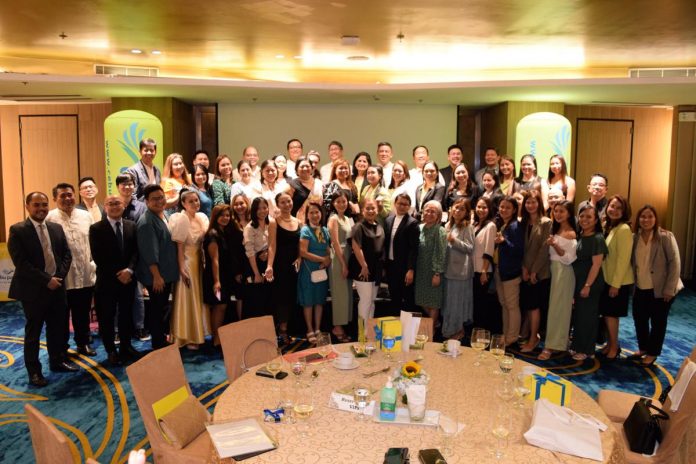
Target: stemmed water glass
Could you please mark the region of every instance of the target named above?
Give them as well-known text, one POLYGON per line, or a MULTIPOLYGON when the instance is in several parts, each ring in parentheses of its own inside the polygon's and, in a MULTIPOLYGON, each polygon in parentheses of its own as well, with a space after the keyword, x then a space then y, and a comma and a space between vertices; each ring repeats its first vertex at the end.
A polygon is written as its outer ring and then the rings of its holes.
POLYGON ((471 347, 479 353, 473 365, 477 367, 481 365, 481 360, 483 356, 483 352, 486 348, 490 342, 490 331, 480 328, 474 328, 472 332, 471 339, 471 347))
POLYGON ((501 372, 505 374, 509 374, 512 370, 514 362, 514 355, 510 353, 506 353, 498 359, 499 368, 501 372))
POLYGON ((447 416, 441 414, 439 418, 438 429, 440 433, 442 441, 442 453, 446 456, 453 456, 453 451, 452 442, 459 430, 459 425, 456 411, 449 411, 447 416))
POLYGON ((525 399, 531 392, 530 388, 527 386, 526 381, 527 376, 523 373, 518 373, 515 378, 515 387, 514 391, 517 398, 514 405, 517 408, 522 409, 525 407, 524 402, 525 399))
POLYGON ((373 353, 375 352, 377 348, 374 340, 367 340, 365 344, 365 352, 367 355, 367 361, 365 365, 368 366, 372 366, 373 363, 372 358, 373 353))
POLYGON ((305 357, 300 357, 291 363, 291 369, 292 373, 296 376, 296 381, 295 385, 298 386, 301 384, 301 375, 305 372, 307 364, 305 357))
POLYGON ((309 424, 308 422, 314 410, 314 406, 313 389, 307 386, 307 387, 296 388, 296 395, 293 408, 295 417, 300 423, 298 429, 302 438, 307 438, 309 434, 309 424))
POLYGON ((353 393, 353 397, 354 401, 360 410, 360 414, 356 417, 358 421, 363 421, 368 419, 368 416, 365 415, 365 407, 369 404, 371 395, 371 389, 369 385, 360 383, 354 386, 353 393))
POLYGON ((429 338, 425 325, 421 319, 419 326, 417 334, 415 338, 416 345, 420 349, 425 349, 425 345, 429 338))
MULTIPOLYGON (((265 366, 267 371, 272 374, 275 380, 277 374, 281 371, 283 364, 283 357, 281 349, 278 348, 273 358, 267 361, 265 366)), ((279 391, 278 386, 274 383, 272 387, 272 392, 277 395, 279 391)))
MULTIPOLYGON (((505 353, 505 336, 500 334, 493 334, 490 339, 490 346, 489 350, 493 357, 498 361, 505 353)), ((492 373, 495 375, 499 375, 500 371, 494 367, 492 373)))
POLYGON ((396 340, 393 336, 389 335, 384 335, 382 339, 382 343, 386 349, 386 357, 388 362, 392 362, 394 360, 392 357, 391 353, 391 349, 395 346, 396 340))
POLYGON ((324 363, 329 355, 330 355, 332 351, 332 347, 330 335, 328 332, 322 332, 317 335, 317 340, 316 344, 318 348, 318 353, 323 359, 322 363, 324 363))
POLYGON ((497 404, 491 420, 491 433, 495 441, 494 452, 495 459, 501 459, 505 456, 504 449, 507 448, 509 436, 512 430, 512 417, 505 404, 497 404))

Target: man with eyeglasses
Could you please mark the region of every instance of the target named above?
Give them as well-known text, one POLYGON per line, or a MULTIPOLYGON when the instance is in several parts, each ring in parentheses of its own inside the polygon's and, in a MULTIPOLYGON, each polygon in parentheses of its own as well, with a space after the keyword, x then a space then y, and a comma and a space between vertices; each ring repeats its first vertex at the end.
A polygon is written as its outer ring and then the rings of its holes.
POLYGON ((172 286, 179 278, 177 255, 177 249, 167 225, 167 221, 164 211, 166 204, 165 193, 160 185, 147 185, 143 191, 143 195, 147 210, 139 220, 137 224, 137 244, 139 252, 138 262, 136 268, 136 275, 139 281, 147 288, 149 299, 145 306, 145 314, 147 325, 151 334, 152 349, 159 349, 167 345, 165 334, 169 332, 168 323, 165 319, 165 309, 168 304, 172 286))
POLYGON ((584 205, 589 204, 593 205, 599 213, 600 220, 604 218, 606 208, 608 201, 606 197, 608 189, 608 179, 603 173, 595 173, 591 176, 590 183, 586 186, 590 195, 590 198, 580 203, 578 207, 578 211, 582 209, 584 205))
POLYGON ((89 343, 90 331, 90 313, 94 287, 96 281, 95 266, 92 260, 89 242, 89 228, 94 222, 90 213, 75 208, 76 202, 74 187, 67 183, 59 183, 52 189, 53 199, 58 207, 48 212, 45 220, 61 225, 65 234, 72 257, 71 267, 65 279, 65 283, 67 298, 67 309, 64 324, 64 337, 66 354, 69 347, 69 329, 71 320, 78 354, 88 356, 97 356, 89 343))
POLYGON ((95 200, 99 192, 93 177, 87 176, 79 180, 78 185, 81 202, 75 208, 87 211, 91 215, 94 222, 98 222, 103 218, 104 212, 103 207, 95 200))
POLYGON ((301 157, 303 152, 303 144, 299 139, 293 138, 287 142, 287 160, 286 175, 291 178, 296 178, 297 174, 295 168, 296 160, 301 157))

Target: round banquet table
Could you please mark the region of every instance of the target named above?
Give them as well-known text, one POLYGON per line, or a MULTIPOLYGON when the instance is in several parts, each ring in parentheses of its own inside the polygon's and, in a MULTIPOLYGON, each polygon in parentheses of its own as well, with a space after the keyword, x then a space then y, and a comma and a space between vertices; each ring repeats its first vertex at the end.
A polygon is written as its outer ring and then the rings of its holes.
MULTIPOLYGON (((284 463, 301 464, 322 463, 381 464, 389 447, 409 447, 412 463, 418 463, 417 453, 419 449, 442 448, 442 440, 437 427, 378 423, 373 421, 357 422, 356 414, 328 408, 330 393, 361 380, 378 390, 386 381, 387 373, 364 379, 362 374, 375 371, 388 365, 384 355, 377 350, 371 366, 365 366, 366 358, 357 358, 361 366, 352 370, 339 370, 329 362, 323 365, 309 365, 302 379, 310 384, 310 373, 314 370, 321 372, 312 382, 315 410, 309 421, 309 436, 301 438, 297 423, 266 423, 267 428, 279 443, 278 449, 242 461, 246 463, 284 463)), ((524 409, 509 408, 513 418, 512 432, 503 459, 495 459, 491 451, 494 443, 490 429, 490 411, 502 401, 496 395, 495 388, 501 377, 492 373, 498 363, 488 352, 480 367, 473 366, 476 354, 472 349, 463 347, 461 355, 455 358, 437 353, 442 344, 428 343, 424 349, 395 355, 397 360, 406 361, 422 356, 421 366, 430 377, 426 408, 457 419, 464 427, 452 441, 453 454, 446 457, 448 464, 478 462, 528 464, 549 463, 592 463, 596 461, 558 453, 528 445, 522 435, 530 427, 533 403, 526 400, 524 409)), ((254 375, 259 365, 234 381, 220 396, 214 411, 214 422, 251 417, 256 417, 263 422, 263 408, 275 407, 280 396, 294 387, 296 377, 291 373, 282 381, 254 375)), ((601 434, 604 463, 623 463, 625 459, 621 445, 609 420, 597 403, 583 391, 573 385, 570 408, 579 413, 589 413, 610 427, 601 434)), ((528 364, 516 358, 512 374, 518 373, 528 364)), ((336 352, 349 351, 351 344, 333 345, 336 352)), ((379 391, 372 396, 379 408, 379 391)))

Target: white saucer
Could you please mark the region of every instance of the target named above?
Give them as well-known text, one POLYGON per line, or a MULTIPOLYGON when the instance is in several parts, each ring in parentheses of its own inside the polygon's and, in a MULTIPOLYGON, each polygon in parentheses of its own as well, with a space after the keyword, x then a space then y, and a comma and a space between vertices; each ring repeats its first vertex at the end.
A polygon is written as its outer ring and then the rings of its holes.
MULTIPOLYGON (((437 350, 436 352, 441 355, 444 356, 452 357, 452 353, 448 351, 437 350)), ((463 348, 459 348, 455 356, 454 357, 460 356, 463 352, 463 348)))
POLYGON ((360 365, 357 360, 353 360, 353 363, 350 365, 345 367, 340 365, 334 360, 332 363, 334 367, 340 370, 351 370, 356 368, 360 365))

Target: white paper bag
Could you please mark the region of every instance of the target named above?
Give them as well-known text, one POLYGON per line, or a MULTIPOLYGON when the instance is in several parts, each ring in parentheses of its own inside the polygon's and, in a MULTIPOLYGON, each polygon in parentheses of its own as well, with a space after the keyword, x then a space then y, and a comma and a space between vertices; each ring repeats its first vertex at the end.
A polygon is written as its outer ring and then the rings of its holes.
POLYGON ((415 317, 409 312, 401 311, 400 316, 400 320, 402 327, 402 337, 401 342, 402 352, 409 352, 410 346, 414 344, 419 327, 421 318, 415 317))
POLYGON ((545 399, 541 398, 535 402, 531 427, 524 435, 529 444, 550 450, 603 462, 603 453, 599 431, 607 428, 605 424, 590 416, 582 416, 567 408, 556 405, 545 399))

